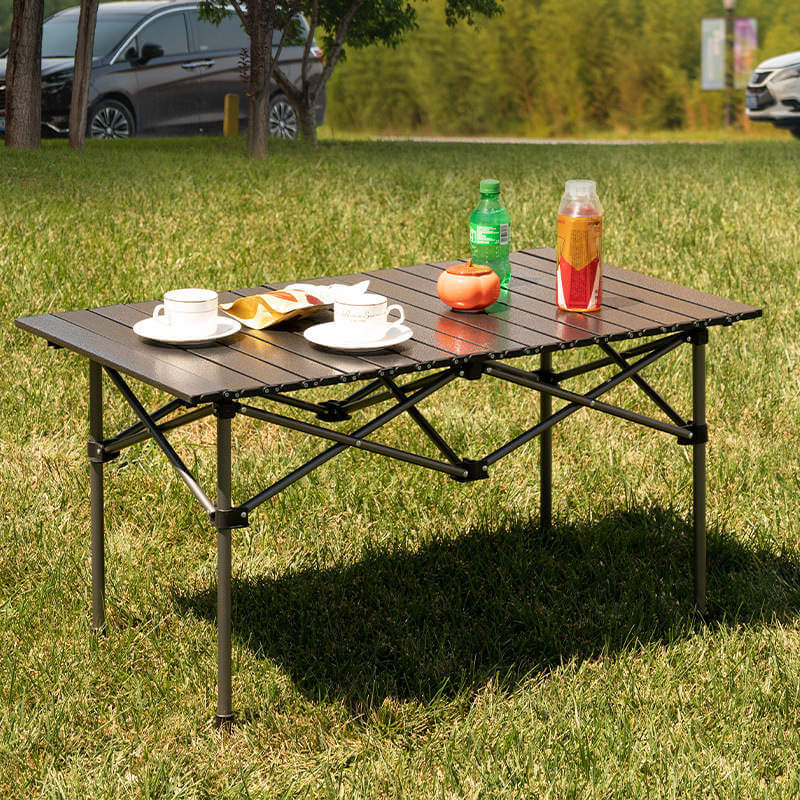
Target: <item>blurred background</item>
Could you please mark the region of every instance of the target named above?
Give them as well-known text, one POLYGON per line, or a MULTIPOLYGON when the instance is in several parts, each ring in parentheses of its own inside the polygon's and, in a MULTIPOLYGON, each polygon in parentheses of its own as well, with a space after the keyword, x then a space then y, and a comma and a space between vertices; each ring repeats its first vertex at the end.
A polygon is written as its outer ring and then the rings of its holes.
MULTIPOLYGON (((445 23, 444 0, 417 3, 419 27, 394 49, 380 46, 349 50, 345 61, 338 66, 328 87, 327 134, 432 134, 548 136, 665 131, 718 131, 723 118, 724 92, 701 90, 701 18, 724 16, 722 0, 570 0, 504 0, 505 14, 491 20, 479 19, 474 27, 462 23, 451 29, 445 23)), ((758 18, 758 45, 753 62, 800 49, 800 3, 796 0, 737 0, 735 15, 758 18)), ((0 0, 0 51, 7 48, 13 0, 0 0)), ((744 92, 735 92, 734 125, 747 132, 750 127, 743 110, 744 92)), ((76 4, 75 0, 45 0, 45 15, 76 4)), ((759 135, 773 133, 772 126, 756 125, 759 135)))

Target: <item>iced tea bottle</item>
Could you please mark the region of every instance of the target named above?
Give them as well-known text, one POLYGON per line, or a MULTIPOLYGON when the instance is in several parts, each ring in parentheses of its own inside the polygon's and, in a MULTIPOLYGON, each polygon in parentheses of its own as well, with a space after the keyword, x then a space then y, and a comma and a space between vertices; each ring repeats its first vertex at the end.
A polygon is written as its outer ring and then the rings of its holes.
POLYGON ((566 182, 558 213, 557 237, 556 300, 559 310, 583 312, 599 310, 601 304, 602 240, 602 222, 603 210, 597 195, 595 182, 588 180, 571 180, 566 182))

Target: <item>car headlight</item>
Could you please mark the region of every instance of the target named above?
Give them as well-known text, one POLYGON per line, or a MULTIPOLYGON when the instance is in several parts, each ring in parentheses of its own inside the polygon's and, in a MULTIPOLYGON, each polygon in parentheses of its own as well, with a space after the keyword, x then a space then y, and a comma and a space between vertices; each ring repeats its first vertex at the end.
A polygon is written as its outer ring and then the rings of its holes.
POLYGON ((779 71, 773 78, 773 82, 781 82, 798 78, 800 78, 800 64, 797 64, 779 71))
POLYGON ((70 80, 69 76, 53 76, 51 77, 47 77, 42 80, 42 90, 50 93, 57 92, 65 88, 70 80))

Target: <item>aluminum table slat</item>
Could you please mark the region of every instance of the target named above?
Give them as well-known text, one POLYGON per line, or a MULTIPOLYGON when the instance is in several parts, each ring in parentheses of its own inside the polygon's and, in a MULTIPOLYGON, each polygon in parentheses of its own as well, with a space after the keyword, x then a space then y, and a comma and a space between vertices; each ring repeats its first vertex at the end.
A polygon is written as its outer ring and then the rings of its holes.
MULTIPOLYGON (((557 319, 552 303, 529 298, 527 302, 514 302, 513 296, 509 295, 508 304, 501 299, 492 308, 491 313, 473 315, 452 311, 439 300, 436 294, 436 282, 403 269, 394 269, 355 274, 346 277, 354 281, 377 277, 386 283, 400 287, 410 285, 427 298, 428 306, 442 317, 474 325, 489 334, 500 335, 500 324, 504 325, 502 336, 520 343, 520 349, 551 346, 560 347, 577 343, 592 343, 599 336, 618 334, 624 330, 617 326, 609 327, 604 321, 587 317, 583 328, 574 327, 568 319, 557 319)), ((503 349, 499 346, 494 348, 496 354, 503 354, 503 349)), ((439 272, 445 265, 437 265, 439 272)))
MULTIPOLYGON (((727 315, 743 313, 748 313, 752 316, 760 316, 760 310, 723 297, 713 295, 647 275, 635 272, 610 265, 604 267, 604 276, 632 286, 648 289, 662 295, 682 298, 706 307, 713 311, 727 315), (747 312, 741 310, 747 308, 747 312)), ((555 251, 551 248, 543 248, 523 252, 539 255, 555 264, 555 251)))
MULTIPOLYGON (((301 380, 315 380, 328 379, 336 383, 342 375, 342 371, 297 355, 291 351, 283 350, 263 340, 258 340, 248 336, 237 336, 223 342, 225 346, 250 358, 254 358, 301 380)), ((124 315, 125 321, 133 325, 141 319, 151 316, 156 304, 155 302, 143 302, 122 307, 120 314, 124 315)), ((247 333, 249 329, 243 328, 243 332, 247 333)))
MULTIPOLYGON (((379 366, 362 356, 351 355, 340 352, 323 350, 312 345, 297 331, 281 326, 277 328, 258 330, 243 327, 242 332, 249 337, 297 357, 302 360, 309 360, 323 367, 348 376, 372 373, 379 366)), ((234 292, 221 292, 219 295, 221 303, 233 302, 240 297, 264 292, 264 286, 249 290, 238 290, 234 292)))
MULTIPOLYGON (((181 346, 180 348, 157 346, 161 350, 169 349, 183 352, 185 365, 196 371, 213 368, 231 371, 239 376, 229 378, 238 391, 242 391, 254 381, 253 388, 270 384, 290 385, 303 382, 304 378, 297 373, 279 369, 228 347, 204 346, 199 347, 181 346)), ((107 307, 104 312, 115 316, 107 316, 94 312, 63 312, 63 317, 124 343, 139 337, 132 330, 134 322, 149 315, 139 315, 132 321, 126 316, 131 313, 138 314, 134 309, 123 307, 107 307)))
MULTIPOLYGON (((401 270, 383 270, 343 276, 343 279, 355 282, 369 278, 371 286, 380 287, 379 292, 402 304, 404 296, 416 308, 435 316, 440 321, 435 324, 451 334, 473 342, 475 334, 466 331, 467 327, 475 329, 480 335, 479 344, 491 352, 502 352, 504 342, 511 342, 519 348, 531 347, 531 328, 519 328, 503 320, 496 314, 468 314, 452 311, 440 301, 436 293, 435 284, 422 284, 423 289, 415 288, 412 281, 406 281, 401 270), (460 333, 452 333, 451 328, 462 331, 464 335, 460 333)), ((539 345, 557 344, 562 340, 552 337, 542 336, 539 345)), ((326 279, 318 279, 319 284, 326 279)), ((404 306, 407 314, 409 309, 404 306)))
MULTIPOLYGON (((407 371, 426 368, 431 364, 446 365, 452 358, 468 354, 466 353, 454 353, 438 345, 424 330, 419 330, 414 337, 401 345, 389 348, 384 351, 384 355, 377 353, 370 354, 369 358, 384 369, 391 368, 407 371)), ((304 328, 321 322, 332 321, 333 317, 329 312, 322 312, 317 316, 305 320, 301 323, 304 328)), ((278 285, 264 287, 267 290, 278 288, 278 285)))
MULTIPOLYGON (((664 324, 664 312, 652 311, 649 306, 645 315, 644 309, 637 308, 635 313, 630 309, 620 308, 612 302, 606 302, 605 286, 604 284, 603 305, 599 311, 588 314, 580 314, 573 312, 559 312, 554 306, 555 290, 555 274, 542 280, 529 279, 532 273, 515 261, 512 265, 513 282, 509 287, 510 292, 532 300, 530 308, 540 314, 597 335, 614 335, 647 329, 657 328, 664 324), (605 324, 606 328, 602 328, 600 323, 605 324)), ((440 270, 435 264, 414 269, 416 273, 433 280, 440 270)), ((682 318, 683 323, 690 319, 682 318)))
MULTIPOLYGON (((665 324, 679 324, 700 319, 708 319, 716 316, 718 312, 705 306, 681 297, 663 294, 641 287, 622 282, 607 275, 608 269, 613 269, 613 265, 604 265, 603 286, 603 303, 612 303, 615 307, 625 309, 637 309, 637 313, 644 315, 652 319, 657 319, 664 315, 665 324)), ((525 253, 514 253, 517 274, 523 279, 546 285, 555 289, 554 262, 543 258, 525 253)))
MULTIPOLYGON (((19 319, 20 327, 192 402, 222 397, 223 392, 237 396, 251 396, 273 391, 291 391, 317 385, 374 378, 382 374, 404 374, 471 360, 488 360, 658 334, 667 330, 688 330, 760 315, 756 308, 612 266, 604 267, 604 308, 597 314, 560 313, 554 306, 554 250, 541 249, 512 253, 512 290, 487 314, 460 314, 447 309, 435 293, 438 274, 452 261, 301 281, 321 283, 371 280, 374 289, 403 304, 415 335, 411 340, 390 350, 353 355, 320 349, 306 341, 301 333, 307 326, 331 319, 328 311, 274 330, 244 332, 207 348, 168 348, 141 341, 130 329, 138 317, 151 313, 154 301, 19 319)), ((222 300, 259 293, 284 284, 265 284, 223 294, 222 300)))
MULTIPOLYGON (((553 303, 553 292, 541 287, 527 286, 516 280, 509 286, 509 294, 507 298, 501 296, 496 312, 499 317, 509 312, 503 312, 499 305, 512 305, 511 311, 520 325, 530 330, 542 330, 542 326, 546 326, 548 333, 553 333, 554 340, 561 343, 573 340, 593 339, 597 337, 612 336, 627 332, 631 328, 611 319, 607 313, 597 313, 586 315, 558 312, 553 303), (514 295, 525 298, 524 309, 513 308, 514 295)), ((436 280, 441 270, 441 265, 427 264, 402 269, 418 278, 422 277, 435 285, 436 280)))
MULTIPOLYGON (((342 276, 345 281, 357 282, 366 276, 370 281, 370 291, 385 295, 403 306, 407 322, 415 331, 415 340, 424 342, 455 356, 480 353, 490 353, 492 349, 505 343, 507 347, 520 346, 518 343, 498 337, 489 337, 478 329, 468 327, 462 323, 444 326, 440 325, 441 314, 430 310, 430 296, 422 294, 410 289, 375 278, 373 273, 342 276)), ((304 282, 312 284, 323 284, 327 279, 315 279, 304 282)))
POLYGON ((153 353, 141 351, 75 324, 53 314, 46 314, 17 319, 16 324, 22 329, 42 337, 52 344, 69 349, 103 365, 122 370, 133 377, 170 393, 181 399, 193 402, 207 395, 216 395, 222 392, 233 375, 225 369, 226 375, 210 376, 197 376, 181 358, 182 351, 165 351, 164 357, 154 357, 153 353))

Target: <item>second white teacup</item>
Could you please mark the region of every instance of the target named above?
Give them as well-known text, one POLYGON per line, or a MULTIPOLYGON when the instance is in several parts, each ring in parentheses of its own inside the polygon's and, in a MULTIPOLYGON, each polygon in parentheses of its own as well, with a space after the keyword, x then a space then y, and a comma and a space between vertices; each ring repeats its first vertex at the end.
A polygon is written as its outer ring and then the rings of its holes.
POLYGON ((378 294, 366 293, 345 301, 338 301, 333 304, 334 321, 342 336, 348 340, 369 342, 382 338, 391 326, 402 324, 405 319, 403 308, 397 304, 389 305, 387 298, 378 294), (389 320, 388 315, 394 311, 399 315, 397 319, 389 320))
POLYGON ((156 307, 152 317, 167 325, 177 333, 184 335, 201 337, 210 336, 216 332, 218 321, 218 293, 212 290, 193 288, 169 290, 164 296, 164 302, 156 307))

